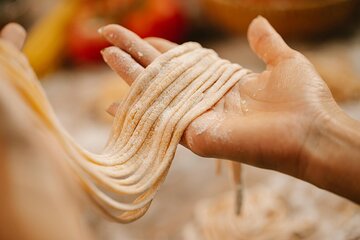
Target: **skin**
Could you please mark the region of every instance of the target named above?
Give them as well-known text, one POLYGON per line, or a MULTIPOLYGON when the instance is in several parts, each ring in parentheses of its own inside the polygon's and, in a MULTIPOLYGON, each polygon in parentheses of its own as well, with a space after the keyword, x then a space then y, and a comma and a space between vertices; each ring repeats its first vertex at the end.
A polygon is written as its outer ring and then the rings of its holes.
MULTIPOLYGON (((0 108, 0 211, 0 239, 20 239, 24 240, 43 239, 94 239, 93 234, 83 216, 83 207, 85 200, 81 195, 77 196, 78 188, 73 183, 71 174, 66 166, 63 166, 63 159, 56 145, 55 139, 49 139, 47 134, 44 134, 33 119, 21 122, 23 127, 19 127, 18 115, 13 113, 19 109, 8 109, 2 101, 0 108), (25 129, 33 129, 30 131, 22 131, 25 129), (34 134, 36 139, 34 142, 34 134)), ((23 45, 26 36, 26 32, 20 25, 12 23, 5 26, 0 32, 0 38, 9 42, 20 50, 23 45)), ((19 100, 8 95, 8 103, 23 108, 19 103, 13 103, 19 100)), ((1 73, 1 81, 7 82, 9 75, 1 73)))
POLYGON ((25 41, 26 36, 26 32, 24 28, 20 25, 16 23, 10 23, 3 27, 3 28, 0 33, 0 38, 7 41, 12 43, 14 45, 20 50, 22 48, 25 41))
MULTIPOLYGON (((311 63, 300 53, 290 48, 281 37, 264 18, 258 17, 249 25, 248 40, 253 52, 266 63, 266 69, 260 73, 255 73, 242 80, 211 109, 193 121, 186 130, 181 143, 200 156, 233 160, 259 167, 275 170, 298 178, 360 203, 360 186, 359 182, 360 168, 360 123, 347 116, 337 105, 325 83, 318 74, 311 63), (206 130, 200 133, 196 130, 199 126, 206 130), (207 119, 212 119, 210 126, 207 119)), ((107 64, 126 81, 131 84, 144 69, 162 53, 176 46, 176 44, 157 38, 142 39, 119 25, 109 25, 98 30, 113 46, 101 51, 107 64)), ((118 106, 115 102, 107 111, 114 116, 118 106)))
MULTIPOLYGON (((248 38, 252 50, 266 63, 266 69, 260 73, 255 73, 242 80, 211 109, 193 121, 188 127, 183 135, 182 144, 199 156, 228 159, 241 162, 255 166, 275 170, 293 176, 345 197, 360 204, 360 186, 359 182, 360 168, 360 123, 346 115, 337 105, 325 83, 308 60, 300 53, 290 48, 264 18, 258 17, 249 25, 248 38), (200 133, 196 130, 198 126, 205 130, 200 133), (213 119, 210 127, 208 123, 209 118, 213 119)), ((142 39, 128 30, 118 25, 108 25, 98 31, 114 46, 104 49, 102 53, 105 61, 115 71, 130 85, 144 69, 162 53, 176 46, 176 44, 159 38, 142 39)), ((20 49, 26 37, 16 27, 6 26, 0 34, 20 49)), ((107 110, 114 116, 119 104, 115 103, 107 110)))

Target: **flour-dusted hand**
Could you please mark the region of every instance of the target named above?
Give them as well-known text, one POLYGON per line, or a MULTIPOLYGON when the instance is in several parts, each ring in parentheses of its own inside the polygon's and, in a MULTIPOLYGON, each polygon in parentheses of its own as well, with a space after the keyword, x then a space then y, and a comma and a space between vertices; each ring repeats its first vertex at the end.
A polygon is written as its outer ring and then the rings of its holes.
MULTIPOLYGON (((211 109, 194 120, 185 131, 183 138, 184 145, 197 154, 206 157, 212 157, 230 159, 265 168, 276 170, 299 178, 349 198, 360 203, 360 189, 357 178, 360 173, 360 127, 358 122, 350 118, 338 107, 325 83, 318 74, 311 63, 300 53, 290 48, 279 35, 264 18, 258 17, 249 25, 248 36, 249 44, 253 50, 267 65, 266 70, 260 73, 253 73, 244 78, 234 87, 211 109)), ((103 28, 101 32, 115 46, 104 50, 103 55, 106 62, 130 84, 157 56, 177 45, 158 38, 143 40, 131 32, 119 26, 111 25, 103 28)), ((114 104, 109 108, 109 112, 114 115, 118 106, 114 104)))
POLYGON ((210 111, 194 121, 189 127, 186 136, 187 141, 195 152, 201 155, 220 158, 233 159, 261 167, 273 169, 296 176, 302 177, 305 162, 301 159, 306 156, 305 143, 315 121, 324 110, 331 111, 337 107, 327 86, 317 73, 312 65, 303 55, 289 47, 264 18, 259 17, 251 23, 248 32, 249 43, 254 52, 266 63, 266 70, 260 73, 254 73, 243 80, 230 92, 210 111))

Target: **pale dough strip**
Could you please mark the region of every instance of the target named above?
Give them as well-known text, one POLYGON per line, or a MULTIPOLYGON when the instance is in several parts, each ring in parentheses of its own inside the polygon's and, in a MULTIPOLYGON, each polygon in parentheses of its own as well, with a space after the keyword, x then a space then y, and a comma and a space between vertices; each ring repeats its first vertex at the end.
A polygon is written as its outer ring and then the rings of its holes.
POLYGON ((45 127, 46 131, 56 137, 62 147, 62 151, 66 152, 69 157, 69 164, 82 183, 84 189, 103 211, 118 221, 124 223, 133 221, 141 216, 146 212, 160 185, 164 181, 174 156, 178 144, 187 126, 197 117, 209 109, 218 101, 237 83, 250 72, 236 64, 220 59, 214 51, 202 48, 198 43, 185 43, 163 54, 147 67, 143 73, 135 80, 126 99, 122 103, 114 119, 112 130, 108 143, 102 154, 91 153, 81 148, 69 135, 58 121, 36 77, 24 56, 10 44, 0 40, 0 74, 6 78, 0 80, 9 82, 23 100, 24 104, 45 127))

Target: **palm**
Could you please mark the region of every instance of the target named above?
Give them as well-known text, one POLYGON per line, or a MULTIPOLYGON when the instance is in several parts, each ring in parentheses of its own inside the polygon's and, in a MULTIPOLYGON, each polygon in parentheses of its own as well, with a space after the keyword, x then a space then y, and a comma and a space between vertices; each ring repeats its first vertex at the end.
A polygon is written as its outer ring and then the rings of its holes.
MULTIPOLYGON (((258 18, 249 28, 248 36, 250 45, 256 54, 266 62, 268 69, 259 74, 252 74, 243 79, 231 90, 211 109, 197 118, 189 125, 184 134, 182 143, 194 152, 202 156, 223 158, 242 161, 258 166, 275 169, 295 175, 290 169, 298 169, 294 165, 301 155, 302 147, 313 120, 319 113, 320 106, 333 101, 327 87, 304 56, 288 47, 281 38, 264 19, 258 18)), ((124 28, 112 25, 104 28, 101 34, 118 47, 110 47, 103 52, 104 59, 116 72, 130 84, 147 66, 162 53, 177 45, 161 39, 148 39, 144 41, 124 28), (139 52, 143 53, 140 58, 139 52)), ((117 106, 113 105, 109 110, 110 114, 115 114, 117 106)))
POLYGON ((254 74, 238 83, 215 107, 195 120, 189 127, 186 133, 187 142, 190 142, 190 148, 199 155, 240 160, 261 167, 272 168, 280 166, 285 169, 290 165, 296 164, 298 158, 293 156, 300 157, 302 145, 311 126, 312 120, 319 114, 318 107, 324 103, 332 100, 331 94, 325 84, 316 73, 310 63, 300 53, 288 58, 283 59, 260 74, 254 74), (198 129, 205 129, 207 124, 209 128, 199 133, 198 129), (209 125, 209 119, 216 120, 209 125))

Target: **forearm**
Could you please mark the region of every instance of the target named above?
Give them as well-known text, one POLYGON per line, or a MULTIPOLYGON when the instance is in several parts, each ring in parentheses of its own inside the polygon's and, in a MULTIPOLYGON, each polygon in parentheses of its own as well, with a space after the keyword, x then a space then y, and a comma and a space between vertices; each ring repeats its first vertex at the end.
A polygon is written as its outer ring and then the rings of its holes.
POLYGON ((344 112, 338 111, 335 114, 324 116, 321 120, 316 122, 305 144, 306 153, 304 156, 302 170, 302 175, 305 181, 311 182, 319 187, 333 192, 350 199, 355 202, 360 203, 360 122, 350 118, 344 112))

